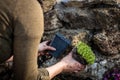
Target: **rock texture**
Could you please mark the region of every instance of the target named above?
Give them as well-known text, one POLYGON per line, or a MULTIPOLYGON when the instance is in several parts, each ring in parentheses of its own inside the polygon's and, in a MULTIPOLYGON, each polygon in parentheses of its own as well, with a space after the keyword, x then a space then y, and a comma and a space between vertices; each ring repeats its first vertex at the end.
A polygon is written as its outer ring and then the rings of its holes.
POLYGON ((45 18, 45 30, 43 38, 43 40, 50 39, 54 36, 55 33, 59 32, 66 36, 66 37, 72 41, 72 45, 78 41, 81 40, 89 44, 92 48, 96 56, 96 61, 93 65, 89 66, 81 73, 79 73, 81 77, 88 78, 88 77, 94 80, 101 80, 104 73, 104 72, 113 67, 117 65, 118 66, 120 66, 120 0, 57 0, 57 2, 56 3, 52 1, 51 0, 52 4, 50 3, 51 5, 56 4, 49 9, 47 9, 49 7, 47 6, 45 13, 44 12, 45 18))
POLYGON ((41 5, 43 9, 44 13, 49 11, 52 10, 52 9, 56 2, 56 0, 38 0, 41 5))
POLYGON ((64 3, 64 4, 60 6, 56 6, 58 14, 57 12, 57 14, 59 19, 63 22, 64 26, 68 29, 87 29, 91 31, 93 35, 93 40, 92 40, 101 51, 106 55, 115 54, 119 53, 120 50, 119 49, 120 41, 119 43, 120 37, 120 28, 119 30, 120 24, 120 10, 117 4, 111 5, 113 3, 105 3, 101 2, 92 4, 90 3, 85 3, 90 5, 88 6, 90 7, 85 7, 83 8, 83 5, 81 6, 82 8, 78 7, 76 9, 76 6, 78 3, 83 4, 77 1, 78 2, 72 1, 70 5, 70 3, 64 3), (69 5, 69 7, 66 7, 66 4, 69 5), (75 4, 73 3, 75 2, 75 4), (75 7, 73 6, 75 5, 75 7))

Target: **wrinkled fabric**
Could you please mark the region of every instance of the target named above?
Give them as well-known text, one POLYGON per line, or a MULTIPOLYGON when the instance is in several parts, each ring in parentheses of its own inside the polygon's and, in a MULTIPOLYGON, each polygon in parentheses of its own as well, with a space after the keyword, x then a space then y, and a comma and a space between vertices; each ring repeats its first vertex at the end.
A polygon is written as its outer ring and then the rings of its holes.
POLYGON ((2 63, 4 62, 13 55, 14 55, 13 64, 13 68, 14 80, 50 80, 48 79, 44 79, 44 76, 47 77, 49 76, 47 71, 45 68, 43 72, 42 70, 44 69, 38 69, 37 63, 37 59, 38 45, 42 36, 44 30, 43 25, 44 27, 43 19, 43 15, 41 7, 37 0, 0 0, 0 63, 2 63))

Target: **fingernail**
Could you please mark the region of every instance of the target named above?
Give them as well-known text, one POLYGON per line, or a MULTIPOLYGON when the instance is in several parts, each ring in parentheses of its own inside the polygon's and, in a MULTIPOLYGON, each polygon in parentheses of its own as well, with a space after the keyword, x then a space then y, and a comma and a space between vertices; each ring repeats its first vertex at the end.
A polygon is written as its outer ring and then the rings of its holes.
POLYGON ((76 73, 78 73, 78 71, 73 71, 76 73))
POLYGON ((56 50, 56 48, 53 48, 53 50, 56 50))

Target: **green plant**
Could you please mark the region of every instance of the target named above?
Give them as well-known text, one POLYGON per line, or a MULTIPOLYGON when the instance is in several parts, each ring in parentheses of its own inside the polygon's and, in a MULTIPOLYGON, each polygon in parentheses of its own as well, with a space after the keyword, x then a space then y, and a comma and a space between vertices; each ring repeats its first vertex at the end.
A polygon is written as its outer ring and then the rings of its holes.
POLYGON ((95 55, 91 49, 91 47, 89 47, 86 43, 79 41, 77 45, 76 44, 77 49, 77 53, 81 56, 83 57, 81 58, 84 58, 88 64, 93 64, 95 61, 95 55))

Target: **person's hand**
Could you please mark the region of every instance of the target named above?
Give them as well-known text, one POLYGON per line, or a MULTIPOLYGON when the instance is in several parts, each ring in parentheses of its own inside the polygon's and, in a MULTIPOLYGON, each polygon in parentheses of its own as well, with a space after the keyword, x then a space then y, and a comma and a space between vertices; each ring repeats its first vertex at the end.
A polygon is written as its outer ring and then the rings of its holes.
POLYGON ((56 49, 54 47, 48 46, 49 41, 45 41, 39 44, 38 52, 39 54, 37 55, 41 55, 48 54, 44 51, 51 50, 55 51, 56 49))
POLYGON ((49 73, 49 76, 51 80, 54 76, 55 76, 62 72, 77 72, 82 70, 85 69, 85 65, 80 64, 79 62, 74 59, 73 60, 72 53, 71 51, 67 56, 66 56, 60 61, 54 65, 50 66, 51 67, 46 68, 49 73))
POLYGON ((13 60, 13 56, 12 56, 5 62, 12 62, 13 60))
POLYGON ((60 61, 64 66, 65 64, 63 71, 66 72, 77 72, 82 70, 85 69, 85 65, 83 65, 74 59, 73 60, 72 53, 71 51, 69 54, 60 61))

